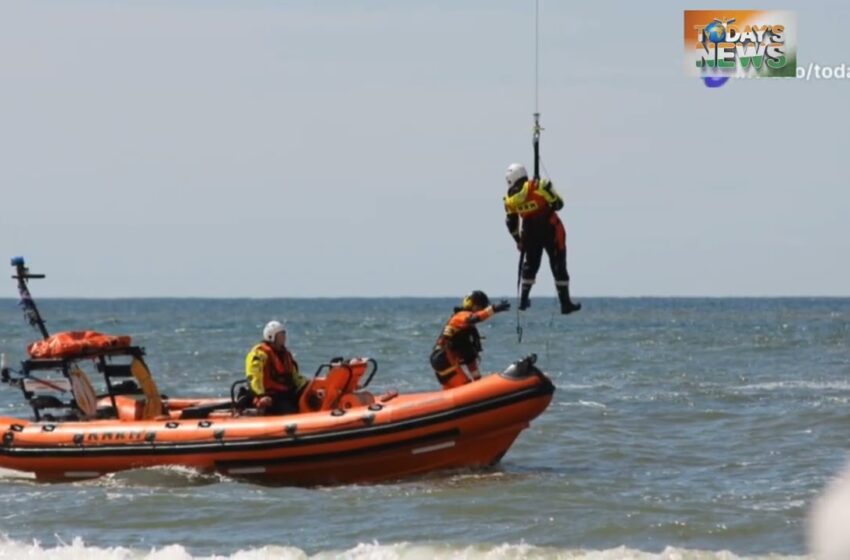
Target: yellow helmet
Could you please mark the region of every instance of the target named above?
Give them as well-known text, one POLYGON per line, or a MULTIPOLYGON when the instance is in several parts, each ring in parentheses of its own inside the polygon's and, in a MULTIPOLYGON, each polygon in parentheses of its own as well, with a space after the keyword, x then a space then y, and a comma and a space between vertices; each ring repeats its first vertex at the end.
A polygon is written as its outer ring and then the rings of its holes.
POLYGON ((472 292, 463 299, 462 306, 463 310, 470 310, 474 307, 477 307, 481 309, 485 308, 490 305, 488 296, 483 291, 477 290, 472 292))

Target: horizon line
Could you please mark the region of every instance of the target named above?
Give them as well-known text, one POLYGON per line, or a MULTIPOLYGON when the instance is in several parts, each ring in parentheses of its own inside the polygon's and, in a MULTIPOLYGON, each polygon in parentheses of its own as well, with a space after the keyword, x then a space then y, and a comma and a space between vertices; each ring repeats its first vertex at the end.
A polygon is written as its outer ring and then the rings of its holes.
MULTIPOLYGON (((323 296, 243 296, 167 295, 129 296, 87 296, 53 295, 51 296, 41 296, 32 299, 45 300, 72 299, 83 300, 151 300, 155 299, 170 300, 175 299, 216 300, 331 300, 354 299, 369 300, 392 299, 416 299, 425 300, 448 299, 458 299, 463 297, 456 295, 402 295, 380 296, 343 295, 323 296)), ((588 299, 850 299, 850 294, 844 295, 807 295, 803 294, 783 295, 746 295, 589 295, 576 297, 577 300, 588 299)), ((489 299, 517 299, 517 295, 494 295, 489 299)), ((557 295, 539 295, 532 299, 557 299, 557 295)), ((10 296, 1 296, 0 301, 5 300, 19 301, 21 298, 10 296)))

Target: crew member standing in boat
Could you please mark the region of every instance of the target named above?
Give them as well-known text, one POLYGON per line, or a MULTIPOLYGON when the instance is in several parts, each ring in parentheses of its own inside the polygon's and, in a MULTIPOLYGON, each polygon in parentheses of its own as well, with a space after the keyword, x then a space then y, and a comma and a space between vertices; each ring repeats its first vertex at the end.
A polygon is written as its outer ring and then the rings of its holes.
POLYGON ((465 297, 460 308, 454 308, 454 313, 445 326, 434 347, 430 359, 438 380, 445 389, 454 388, 481 378, 478 368, 479 354, 482 350, 479 334, 475 324, 488 319, 496 313, 509 309, 510 305, 506 299, 495 305, 490 305, 489 299, 483 291, 474 291, 465 297))
POLYGON ((263 330, 263 341, 252 348, 246 356, 245 367, 254 401, 254 406, 264 414, 285 414, 298 412, 298 397, 308 381, 299 373, 298 365, 291 353, 286 347, 286 331, 284 325, 278 321, 270 321, 263 330))
POLYGON ((508 190, 504 200, 507 227, 519 250, 525 252, 521 273, 521 293, 519 309, 524 310, 530 306, 529 294, 540 266, 544 248, 548 256, 560 303, 561 313, 568 314, 581 309, 581 304, 573 302, 570 297, 569 282, 566 260, 566 234, 565 229, 557 213, 563 206, 563 200, 553 187, 551 181, 544 179, 529 181, 527 172, 524 166, 518 163, 509 165, 506 175, 508 190))

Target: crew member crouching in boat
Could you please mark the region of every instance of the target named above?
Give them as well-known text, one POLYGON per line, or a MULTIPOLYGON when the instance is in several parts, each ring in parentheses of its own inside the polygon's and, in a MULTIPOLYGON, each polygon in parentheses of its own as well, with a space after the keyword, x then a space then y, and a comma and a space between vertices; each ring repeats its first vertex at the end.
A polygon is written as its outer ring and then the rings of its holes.
POLYGON ((447 323, 438 339, 430 357, 431 364, 435 371, 438 380, 446 390, 480 379, 478 364, 479 354, 482 350, 479 333, 475 325, 480 322, 488 319, 496 313, 509 309, 510 305, 506 299, 495 305, 490 305, 489 299, 483 291, 474 291, 465 297, 461 307, 455 307, 453 315, 447 323))
POLYGON ((298 365, 286 346, 286 331, 284 325, 277 321, 271 321, 263 329, 263 341, 252 348, 246 356, 245 367, 254 401, 254 406, 263 414, 286 414, 298 412, 298 397, 308 382, 299 372, 298 365))

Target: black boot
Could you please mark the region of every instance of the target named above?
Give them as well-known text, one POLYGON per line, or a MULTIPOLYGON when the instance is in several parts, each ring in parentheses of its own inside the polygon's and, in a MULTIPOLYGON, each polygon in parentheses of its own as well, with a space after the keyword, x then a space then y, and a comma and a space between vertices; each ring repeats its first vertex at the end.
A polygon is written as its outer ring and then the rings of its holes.
POLYGON ((531 285, 525 285, 525 283, 522 287, 520 301, 518 309, 521 310, 526 310, 531 306, 529 296, 531 285))
POLYGON ((569 286, 557 286, 560 303, 561 313, 566 315, 578 311, 582 308, 581 303, 573 302, 570 297, 569 286))

